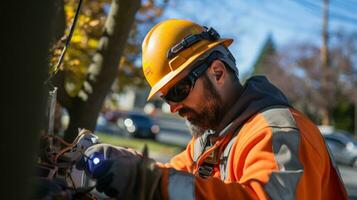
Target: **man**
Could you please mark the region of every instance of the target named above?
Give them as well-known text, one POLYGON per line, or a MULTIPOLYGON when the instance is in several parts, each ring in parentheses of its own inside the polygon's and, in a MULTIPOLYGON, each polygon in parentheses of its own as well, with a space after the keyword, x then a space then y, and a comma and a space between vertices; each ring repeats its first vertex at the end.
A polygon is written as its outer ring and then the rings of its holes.
POLYGON ((214 29, 200 26, 190 21, 184 20, 172 19, 160 23, 153 27, 146 36, 142 45, 143 72, 151 88, 148 100, 157 94, 170 105, 171 112, 177 113, 188 121, 194 136, 184 152, 176 156, 167 164, 153 164, 152 160, 144 159, 135 153, 122 148, 108 147, 91 148, 86 154, 90 155, 97 150, 107 155, 107 160, 95 170, 94 177, 98 179, 97 188, 114 197, 125 199, 139 198, 138 190, 145 188, 146 199, 257 199, 347 199, 347 195, 337 169, 330 158, 321 134, 314 124, 299 112, 290 106, 284 95, 263 76, 251 77, 244 86, 240 84, 234 58, 228 49, 233 39, 222 39, 214 29), (115 156, 110 156, 111 152, 117 152, 115 156), (140 160, 146 160, 145 166, 140 160))

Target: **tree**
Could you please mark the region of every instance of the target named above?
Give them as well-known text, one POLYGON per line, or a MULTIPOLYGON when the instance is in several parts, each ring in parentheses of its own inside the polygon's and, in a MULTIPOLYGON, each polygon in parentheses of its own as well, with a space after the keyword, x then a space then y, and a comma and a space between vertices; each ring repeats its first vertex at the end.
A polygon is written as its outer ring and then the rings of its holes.
MULTIPOLYGON (((263 45, 254 65, 253 66, 253 70, 252 75, 265 75, 269 80, 280 88, 284 91, 292 91, 290 90, 298 91, 301 86, 295 78, 289 74, 279 62, 280 58, 280 55, 277 48, 271 35, 269 34, 264 44, 263 45), (292 82, 295 84, 284 84, 287 82, 292 82)), ((289 93, 289 98, 290 102, 294 103, 299 102, 299 98, 302 95, 298 93, 289 93)))
MULTIPOLYGON (((56 85, 59 85, 59 100, 63 106, 67 109, 70 116, 70 122, 64 138, 68 141, 72 141, 76 137, 78 128, 86 128, 94 131, 97 117, 104 99, 114 80, 118 71, 118 67, 120 59, 125 47, 128 36, 135 18, 135 15, 140 6, 140 0, 131 1, 125 0, 113 0, 111 6, 107 19, 105 23, 104 29, 97 48, 90 63, 83 82, 76 96, 70 96, 65 89, 65 75, 61 72, 57 74, 56 85)), ((75 64, 79 60, 70 60, 75 64)), ((96 22, 92 22, 92 26, 96 26, 96 22)), ((89 40, 85 44, 91 45, 89 40)), ((90 56, 92 55, 84 54, 81 56, 90 56)))
POLYGON ((277 54, 269 56, 269 61, 265 61, 264 66, 264 72, 278 87, 282 89, 292 103, 311 117, 318 123, 322 122, 324 115, 321 111, 327 108, 331 114, 332 123, 344 127, 353 127, 353 120, 342 125, 340 120, 342 115, 348 116, 352 112, 347 112, 346 105, 352 109, 356 99, 357 73, 357 37, 356 33, 349 33, 342 31, 331 34, 331 39, 329 55, 329 68, 324 67, 321 63, 319 47, 309 43, 291 44, 281 48, 277 54))
MULTIPOLYGON (((139 0, 133 2, 127 0, 113 1, 110 7, 107 0, 101 0, 99 1, 86 1, 83 6, 76 30, 73 36, 72 43, 65 58, 63 66, 55 78, 55 85, 59 87, 59 91, 58 98, 61 104, 68 110, 70 117, 70 123, 65 135, 66 141, 71 141, 76 137, 77 128, 85 128, 93 130, 95 126, 97 117, 105 97, 110 90, 115 79, 118 90, 123 89, 127 84, 143 86, 144 82, 138 60, 140 53, 141 42, 148 28, 162 12, 167 2, 146 1, 140 6, 139 0), (101 30, 105 23, 105 29, 104 34, 101 30)), ((73 18, 75 5, 72 1, 67 1, 65 5, 68 21, 73 18)), ((58 45, 54 52, 53 62, 55 62, 62 46, 58 45)))
POLYGON ((269 34, 264 44, 254 65, 253 66, 253 74, 256 75, 262 74, 266 74, 269 69, 269 68, 266 67, 266 65, 270 65, 268 66, 274 65, 275 60, 274 58, 277 54, 275 45, 273 41, 272 35, 269 34))
POLYGON ((165 9, 168 4, 168 0, 149 0, 143 2, 136 16, 136 18, 128 39, 127 44, 120 62, 119 71, 113 90, 116 92, 121 92, 125 87, 130 86, 135 86, 141 88, 148 86, 146 81, 142 72, 141 63, 141 48, 142 42, 146 34, 152 27, 163 13, 165 9))

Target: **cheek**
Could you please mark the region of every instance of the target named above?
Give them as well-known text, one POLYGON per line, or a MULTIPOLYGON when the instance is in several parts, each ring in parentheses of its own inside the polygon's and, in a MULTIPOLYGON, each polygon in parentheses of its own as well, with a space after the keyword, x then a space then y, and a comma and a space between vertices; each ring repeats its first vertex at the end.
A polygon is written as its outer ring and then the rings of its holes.
POLYGON ((203 85, 201 79, 197 80, 194 87, 191 91, 190 93, 184 101, 182 102, 184 106, 185 106, 199 112, 203 110, 204 109, 204 105, 206 105, 207 99, 206 94, 204 91, 203 85))

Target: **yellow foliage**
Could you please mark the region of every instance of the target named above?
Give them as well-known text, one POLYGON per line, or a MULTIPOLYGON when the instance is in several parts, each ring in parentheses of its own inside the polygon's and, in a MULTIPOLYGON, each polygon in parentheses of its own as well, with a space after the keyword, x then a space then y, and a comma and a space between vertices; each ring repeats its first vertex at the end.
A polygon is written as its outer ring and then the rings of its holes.
POLYGON ((69 20, 72 19, 74 17, 75 13, 73 6, 67 3, 64 8, 65 8, 66 16, 67 21, 71 21, 69 20))
POLYGON ((88 22, 89 26, 94 27, 99 25, 100 23, 100 21, 98 20, 91 20, 93 21, 89 21, 89 24, 88 22))
POLYGON ((99 44, 98 40, 92 39, 90 38, 88 41, 88 47, 94 49, 98 47, 98 42, 99 44))
POLYGON ((76 65, 78 66, 80 64, 80 60, 78 59, 74 59, 70 61, 69 64, 73 66, 76 65))
POLYGON ((82 35, 76 34, 75 33, 72 37, 72 38, 71 42, 74 43, 79 43, 82 39, 82 35))
MULTIPOLYGON (((76 27, 62 64, 65 75, 65 88, 69 95, 76 96, 81 88, 86 76, 88 68, 92 60, 92 58, 99 44, 99 40, 102 34, 107 14, 104 9, 104 7, 109 5, 111 1, 107 0, 96 0, 94 1, 84 1, 79 15, 76 27)), ((150 0, 148 1, 143 1, 144 4, 141 8, 139 12, 144 15, 143 20, 137 20, 132 30, 128 44, 120 61, 120 65, 122 69, 121 78, 119 78, 125 80, 120 82, 122 86, 133 81, 133 79, 123 72, 124 70, 132 74, 134 73, 138 76, 140 69, 130 69, 134 67, 134 63, 140 54, 140 47, 141 39, 136 37, 139 34, 137 26, 141 23, 153 23, 152 19, 162 14, 162 9, 157 7, 155 1, 150 0)), ((65 4, 64 8, 66 16, 67 27, 65 31, 66 37, 69 33, 69 28, 73 21, 78 3, 78 1, 68 0, 64 0, 65 4)), ((53 48, 51 61, 53 66, 57 63, 63 47, 64 41, 62 41, 62 45, 53 48)))

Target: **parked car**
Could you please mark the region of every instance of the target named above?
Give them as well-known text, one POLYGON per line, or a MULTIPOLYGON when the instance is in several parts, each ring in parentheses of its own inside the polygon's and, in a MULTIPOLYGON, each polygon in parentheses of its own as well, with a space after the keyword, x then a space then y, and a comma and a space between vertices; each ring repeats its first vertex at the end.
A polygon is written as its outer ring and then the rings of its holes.
POLYGON ((357 141, 352 138, 352 137, 342 133, 334 132, 335 133, 327 134, 323 134, 323 136, 328 146, 329 147, 334 158, 337 163, 351 166, 357 168, 357 141))
POLYGON ((159 125, 148 115, 144 113, 131 111, 109 111, 104 114, 104 118, 107 120, 108 124, 114 125, 118 127, 119 133, 124 136, 130 137, 147 138, 155 139, 157 134, 159 133, 160 129, 159 125))
POLYGON ((100 113, 98 117, 96 126, 95 131, 104 133, 109 134, 119 134, 117 133, 121 132, 119 128, 116 124, 111 122, 106 119, 103 113, 100 113))

